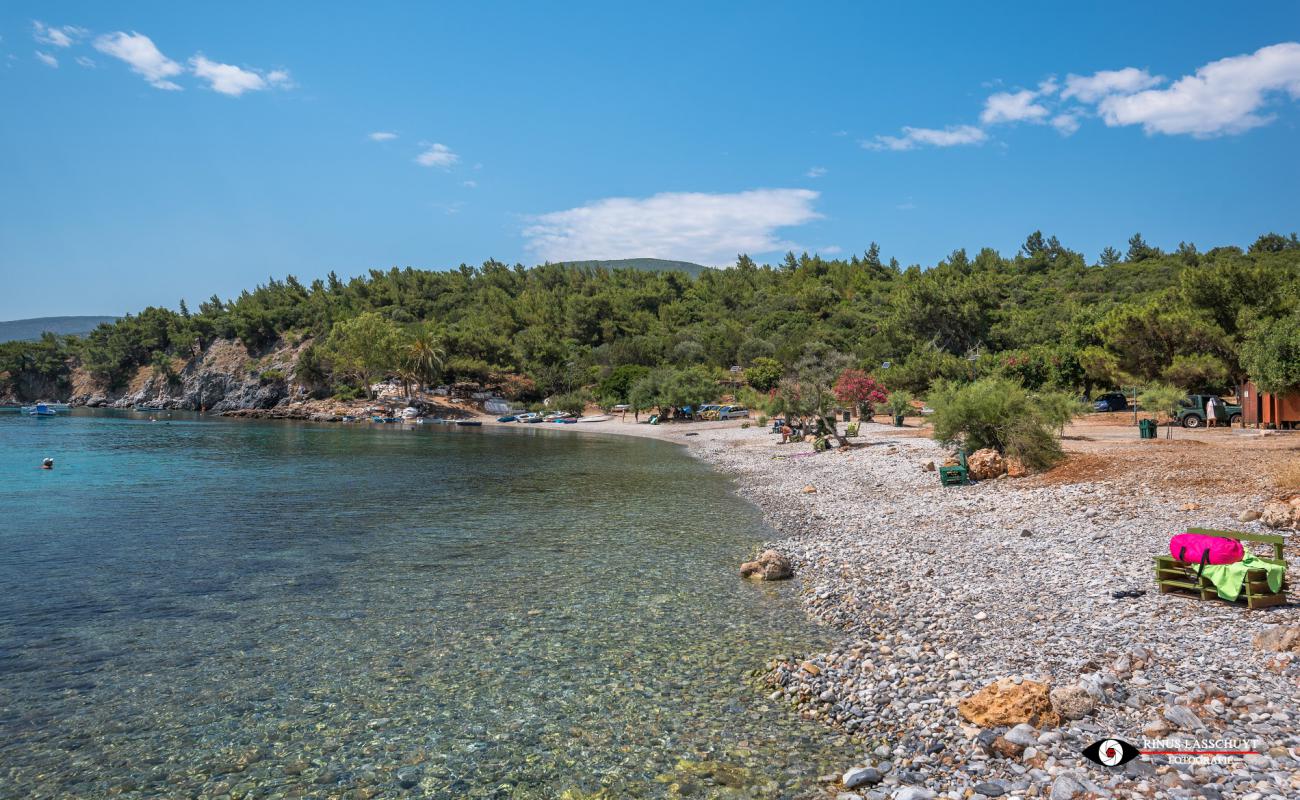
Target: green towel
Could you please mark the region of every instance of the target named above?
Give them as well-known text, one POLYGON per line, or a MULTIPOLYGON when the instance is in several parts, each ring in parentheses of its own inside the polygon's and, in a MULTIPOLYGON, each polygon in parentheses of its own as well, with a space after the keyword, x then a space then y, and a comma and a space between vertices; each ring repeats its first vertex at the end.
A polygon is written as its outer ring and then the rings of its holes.
POLYGON ((1240 594, 1248 569, 1265 569, 1268 586, 1272 592, 1280 592, 1285 570, 1283 565, 1258 558, 1248 552, 1241 561, 1219 565, 1205 565, 1201 576, 1213 583, 1219 597, 1229 601, 1236 601, 1240 594))

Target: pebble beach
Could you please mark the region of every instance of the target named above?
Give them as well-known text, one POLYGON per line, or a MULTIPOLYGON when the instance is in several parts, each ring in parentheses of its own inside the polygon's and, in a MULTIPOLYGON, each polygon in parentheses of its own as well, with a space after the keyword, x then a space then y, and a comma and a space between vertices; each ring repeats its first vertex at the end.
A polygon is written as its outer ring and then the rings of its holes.
POLYGON ((694 454, 736 478, 738 493, 758 506, 780 536, 767 544, 791 560, 807 612, 837 631, 837 644, 826 652, 785 654, 771 661, 765 680, 771 699, 853 736, 861 758, 822 780, 825 796, 846 800, 1007 797, 1094 798, 1230 798, 1280 800, 1300 796, 1300 661, 1283 638, 1300 621, 1293 590, 1289 605, 1259 610, 1159 593, 1153 581, 1153 557, 1167 550, 1169 537, 1192 526, 1266 532, 1257 522, 1239 523, 1238 514, 1267 500, 1243 485, 1241 492, 1171 491, 1144 481, 1001 479, 944 489, 927 465, 949 455, 938 443, 882 425, 865 425, 853 448, 813 455, 809 443, 782 445, 762 427, 701 429, 685 441, 694 454), (974 724, 958 705, 998 680, 1008 703, 1052 702, 1033 724, 974 724), (1115 768, 1095 765, 1081 754, 1090 743, 1113 737, 1146 749, 1232 749, 1253 754, 1207 758, 1149 755, 1115 768), (1113 598, 1114 591, 1145 591, 1137 597, 1113 598))

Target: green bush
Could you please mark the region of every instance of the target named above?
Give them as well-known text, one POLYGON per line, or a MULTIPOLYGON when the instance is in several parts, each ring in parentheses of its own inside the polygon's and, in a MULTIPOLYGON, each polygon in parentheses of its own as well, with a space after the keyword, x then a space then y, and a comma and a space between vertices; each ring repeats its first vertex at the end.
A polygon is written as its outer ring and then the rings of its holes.
POLYGON ((550 400, 549 410, 562 411, 577 415, 581 415, 590 399, 589 395, 584 391, 574 391, 553 396, 550 400))
POLYGON ((1138 402, 1141 408, 1152 413, 1158 420, 1162 417, 1168 420, 1176 418, 1181 401, 1187 396, 1183 389, 1168 383, 1158 383, 1147 387, 1138 396, 1138 402))
POLYGON ((912 394, 903 388, 890 393, 886 402, 884 405, 891 417, 904 416, 908 416, 913 413, 913 409, 911 405, 913 398, 912 394))
POLYGON ((261 384, 265 385, 271 383, 284 381, 285 377, 284 373, 280 370, 276 369, 268 369, 261 372, 259 377, 261 384))
POLYGON ((856 437, 859 433, 859 422, 849 422, 846 427, 846 437, 856 437))
POLYGON ((333 396, 334 399, 341 401, 352 401, 364 395, 364 391, 356 387, 348 385, 342 385, 337 388, 333 396))
POLYGON ((942 382, 936 385, 927 401, 935 411, 931 418, 935 438, 947 445, 959 444, 971 451, 988 447, 1018 459, 1029 469, 1044 469, 1063 458, 1058 432, 1068 419, 1061 420, 1065 412, 1056 396, 1044 402, 1043 396, 1032 396, 1018 383, 1004 378, 992 377, 965 384, 942 382))
POLYGON ((760 415, 757 419, 757 424, 760 426, 765 426, 769 423, 769 419, 767 415, 760 415))
POLYGON ((743 429, 747 429, 751 427, 751 423, 747 421, 742 423, 740 427, 743 429))

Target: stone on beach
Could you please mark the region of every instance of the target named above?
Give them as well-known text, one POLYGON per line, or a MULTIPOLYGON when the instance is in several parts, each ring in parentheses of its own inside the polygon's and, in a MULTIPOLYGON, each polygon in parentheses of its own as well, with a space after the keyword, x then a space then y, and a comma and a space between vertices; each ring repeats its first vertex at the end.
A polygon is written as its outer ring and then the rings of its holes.
POLYGON ((756 560, 743 563, 740 568, 741 577, 764 581, 784 580, 793 577, 793 572, 790 560, 775 550, 769 549, 762 552, 756 560))
POLYGON ((985 448, 972 453, 967 459, 967 463, 969 475, 973 480, 989 480, 999 477, 1007 471, 1006 460, 999 452, 991 448, 985 448))
POLYGON ((1300 652, 1300 625, 1293 626, 1275 626, 1254 636, 1252 641, 1254 646, 1262 650, 1273 652, 1300 652))
POLYGON ((1000 679, 958 702, 958 711, 968 721, 983 727, 1010 725, 1025 723, 1037 725, 1055 725, 1059 719, 1051 704, 1048 685, 1030 680, 1017 681, 1010 677, 1000 679))
POLYGON ((1271 529, 1279 529, 1293 527, 1297 524, 1296 508, 1286 503, 1278 502, 1270 502, 1264 506, 1259 522, 1271 529))
POLYGON ((1094 712, 1097 706, 1097 699, 1083 686, 1077 683, 1054 688, 1050 691, 1050 699, 1054 710, 1063 718, 1069 720, 1078 720, 1094 712))

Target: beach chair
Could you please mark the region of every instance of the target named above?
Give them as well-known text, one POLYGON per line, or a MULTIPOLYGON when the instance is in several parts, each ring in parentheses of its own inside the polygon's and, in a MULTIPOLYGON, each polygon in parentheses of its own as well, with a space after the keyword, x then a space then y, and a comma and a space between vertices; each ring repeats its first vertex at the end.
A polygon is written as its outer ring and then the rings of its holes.
POLYGON ((968 475, 968 466, 964 449, 958 451, 959 465, 938 467, 938 475, 942 486, 946 487, 967 485, 970 483, 968 475))
MULTIPOLYGON (((1175 593, 1203 600, 1219 599, 1223 602, 1230 602, 1219 597, 1216 588, 1212 582, 1200 576, 1197 564, 1180 561, 1171 555, 1155 556, 1155 579, 1161 594, 1175 593)), ((1242 591, 1236 602, 1251 610, 1285 604, 1288 586, 1285 580, 1277 593, 1269 589, 1264 569, 1250 569, 1242 586, 1242 591)), ((1189 528, 1189 533, 1235 539, 1244 542, 1255 542, 1272 546, 1273 558, 1260 558, 1286 567, 1283 536, 1268 534, 1256 534, 1198 528, 1189 528)))

